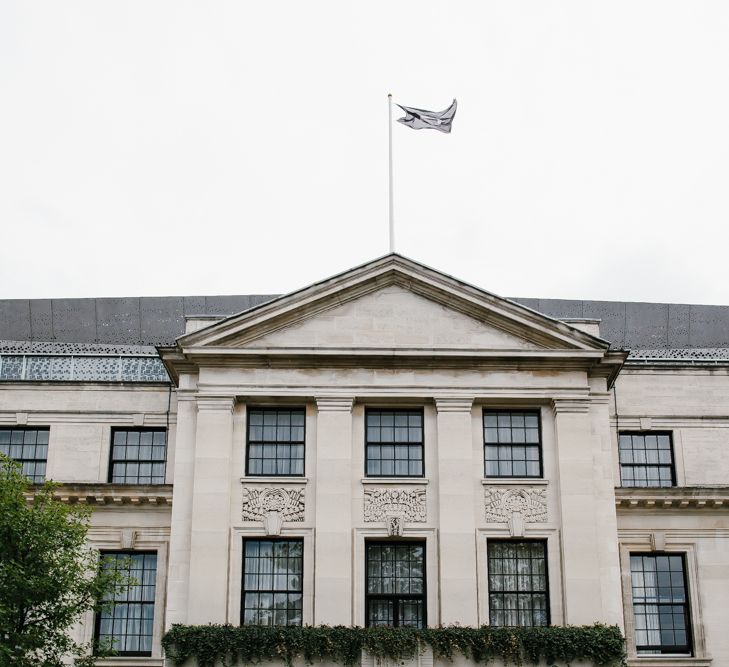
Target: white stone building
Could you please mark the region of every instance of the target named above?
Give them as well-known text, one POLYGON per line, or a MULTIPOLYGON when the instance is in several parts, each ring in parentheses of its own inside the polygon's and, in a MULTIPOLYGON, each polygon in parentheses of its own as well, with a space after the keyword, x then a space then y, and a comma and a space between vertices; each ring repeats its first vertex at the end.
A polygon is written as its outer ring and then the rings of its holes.
POLYGON ((108 665, 162 665, 161 635, 172 624, 232 623, 446 625, 619 624, 626 633, 630 666, 729 666, 729 326, 729 312, 715 310, 699 333, 688 306, 645 307, 630 321, 629 304, 602 304, 606 317, 554 317, 489 293, 397 255, 390 255, 288 295, 267 299, 229 317, 205 314, 206 304, 181 299, 181 313, 163 313, 163 300, 134 304, 72 300, 53 302, 2 302, 0 310, 0 414, 0 451, 23 461, 27 474, 62 482, 61 498, 95 506, 90 541, 103 552, 132 554, 138 586, 111 617, 88 618, 78 636, 114 636, 122 653, 108 665), (624 325, 616 339, 615 314, 621 306, 624 325), (714 339, 697 347, 704 333, 714 339))

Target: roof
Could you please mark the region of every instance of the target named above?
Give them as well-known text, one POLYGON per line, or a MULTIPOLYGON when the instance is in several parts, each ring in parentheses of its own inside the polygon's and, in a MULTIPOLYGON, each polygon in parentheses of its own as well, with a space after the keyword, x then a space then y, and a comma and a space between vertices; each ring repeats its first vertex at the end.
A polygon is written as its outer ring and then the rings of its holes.
MULTIPOLYGON (((277 295, 232 295, 228 296, 210 296, 0 300, 0 339, 19 341, 48 341, 85 344, 160 345, 170 344, 184 332, 185 316, 229 316, 273 299, 277 295)), ((526 298, 513 298, 517 302, 554 318, 591 318, 600 320, 600 335, 616 348, 654 350, 678 350, 688 348, 729 348, 729 306, 526 298)))

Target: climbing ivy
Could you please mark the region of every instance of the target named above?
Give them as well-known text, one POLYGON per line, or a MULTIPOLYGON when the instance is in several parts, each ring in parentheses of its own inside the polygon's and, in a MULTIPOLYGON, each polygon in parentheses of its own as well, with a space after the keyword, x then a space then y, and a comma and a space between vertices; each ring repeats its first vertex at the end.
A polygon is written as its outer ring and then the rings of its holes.
POLYGON ((168 657, 178 666, 193 658, 202 667, 213 667, 216 663, 229 666, 254 664, 262 662, 281 662, 290 667, 295 659, 302 658, 309 664, 320 661, 328 661, 348 667, 360 662, 362 650, 380 659, 401 660, 412 658, 427 647, 431 648, 436 659, 449 660, 459 654, 477 663, 487 665, 497 658, 514 665, 569 663, 581 660, 597 665, 614 666, 625 665, 624 640, 619 627, 597 624, 590 626, 523 628, 466 627, 456 626, 423 629, 405 628, 369 628, 336 626, 290 627, 211 625, 197 626, 174 625, 165 635, 162 642, 168 657))

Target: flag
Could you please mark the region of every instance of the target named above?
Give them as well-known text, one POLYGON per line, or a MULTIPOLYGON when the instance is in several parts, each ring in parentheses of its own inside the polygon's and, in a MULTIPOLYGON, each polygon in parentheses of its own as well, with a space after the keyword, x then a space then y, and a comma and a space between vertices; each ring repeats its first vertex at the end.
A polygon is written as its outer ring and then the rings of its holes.
POLYGON ((408 107, 398 104, 398 106, 407 114, 402 118, 396 119, 401 123, 414 129, 434 129, 446 133, 450 133, 452 122, 456 112, 457 106, 457 102, 455 98, 451 105, 443 111, 437 112, 408 107))

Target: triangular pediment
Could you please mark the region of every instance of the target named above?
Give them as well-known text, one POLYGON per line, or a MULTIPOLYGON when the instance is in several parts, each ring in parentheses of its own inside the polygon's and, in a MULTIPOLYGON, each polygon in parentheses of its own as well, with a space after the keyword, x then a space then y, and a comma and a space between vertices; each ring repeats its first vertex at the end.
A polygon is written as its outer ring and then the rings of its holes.
POLYGON ((608 350, 607 342, 515 303, 469 285, 401 256, 392 254, 216 323, 178 339, 178 345, 185 350, 213 348, 221 352, 225 349, 342 351, 403 349, 436 351, 441 350, 471 351, 608 350))

